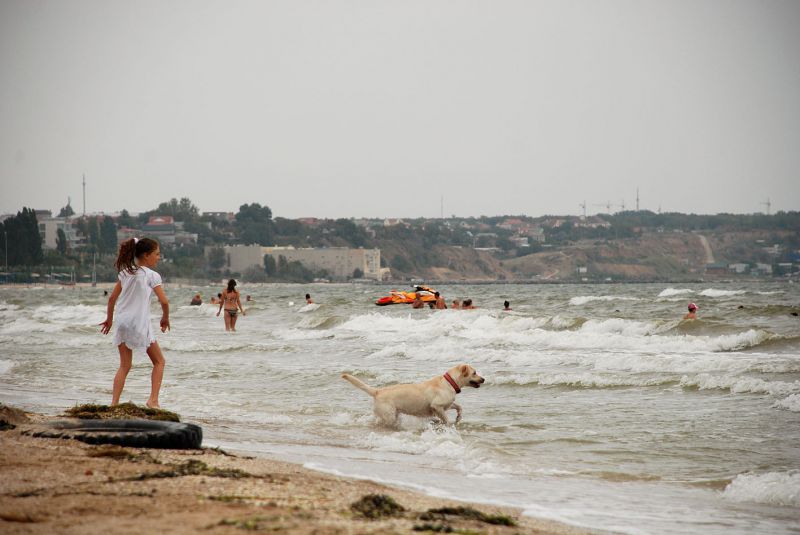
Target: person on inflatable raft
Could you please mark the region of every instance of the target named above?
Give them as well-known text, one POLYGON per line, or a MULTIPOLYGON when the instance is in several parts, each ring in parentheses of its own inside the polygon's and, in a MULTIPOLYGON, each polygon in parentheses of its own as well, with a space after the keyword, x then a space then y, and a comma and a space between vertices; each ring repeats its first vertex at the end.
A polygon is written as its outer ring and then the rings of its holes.
POLYGON ((375 304, 379 306, 382 306, 394 304, 409 304, 413 303, 418 293, 419 293, 423 302, 427 303, 436 301, 435 290, 429 287, 420 285, 414 285, 414 291, 405 291, 391 290, 390 295, 379 298, 375 304))

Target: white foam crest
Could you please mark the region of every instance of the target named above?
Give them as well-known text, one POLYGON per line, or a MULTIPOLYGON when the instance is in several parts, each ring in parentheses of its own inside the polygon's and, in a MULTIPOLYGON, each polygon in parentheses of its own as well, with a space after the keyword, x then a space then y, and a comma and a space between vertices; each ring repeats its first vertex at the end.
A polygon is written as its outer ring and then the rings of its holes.
POLYGON ((800 381, 789 382, 773 381, 765 381, 761 379, 752 377, 718 376, 704 373, 693 376, 683 376, 680 381, 681 386, 688 387, 696 387, 701 390, 714 389, 727 389, 734 393, 746 393, 769 394, 779 396, 785 396, 795 393, 800 392, 800 381))
POLYGON ((369 425, 373 418, 371 415, 367 414, 356 415, 348 413, 338 413, 329 417, 326 421, 332 425, 343 426, 350 426, 354 424, 363 425, 369 425))
POLYGON ((658 296, 659 298, 672 297, 679 295, 694 293, 694 291, 690 289, 684 289, 668 288, 660 292, 658 296))
POLYGON ((296 311, 299 313, 306 313, 314 311, 320 308, 321 305, 316 303, 307 303, 307 304, 301 307, 296 311))
POLYGON ((288 341, 310 340, 321 339, 332 336, 329 330, 319 329, 321 330, 305 329, 280 329, 273 332, 277 338, 288 341))
POLYGON ((352 317, 339 326, 336 330, 351 331, 366 335, 378 335, 382 340, 386 333, 402 333, 406 336, 413 332, 415 337, 429 337, 442 336, 455 330, 460 330, 470 327, 475 319, 482 316, 457 312, 441 311, 437 313, 429 314, 424 311, 415 311, 416 315, 409 314, 402 316, 391 316, 378 313, 364 314, 352 317))
POLYGON ((0 327, 0 333, 5 334, 21 334, 34 332, 53 333, 62 331, 68 326, 65 324, 45 323, 24 317, 17 317, 15 320, 0 327))
POLYGON ((700 292, 700 296, 711 297, 724 297, 740 295, 747 293, 745 290, 724 290, 710 289, 706 289, 700 292))
POLYGON ((328 318, 320 316, 309 315, 305 315, 298 321, 297 326, 298 328, 311 329, 315 328, 319 326, 325 322, 328 318))
MULTIPOLYGON (((681 335, 667 333, 676 322, 645 322, 616 318, 605 320, 589 320, 578 329, 562 330, 552 330, 533 328, 525 331, 514 328, 515 324, 491 323, 492 318, 486 315, 468 328, 449 332, 444 336, 464 338, 472 342, 475 349, 488 350, 483 346, 499 344, 506 346, 510 344, 522 346, 538 351, 558 349, 570 351, 601 350, 628 351, 639 353, 667 353, 728 352, 756 346, 768 340, 780 336, 758 329, 751 329, 744 332, 714 336, 681 335)), ((416 330, 415 337, 436 339, 423 330, 416 330)), ((385 338, 380 332, 374 335, 385 338)))
POLYGON ((773 408, 795 412, 800 412, 800 394, 793 394, 785 398, 777 401, 773 404, 773 408))
POLYGON ((176 311, 183 315, 189 314, 207 316, 211 317, 215 315, 219 308, 217 304, 204 303, 200 305, 182 305, 177 307, 176 311))
POLYGON ((518 375, 492 378, 492 384, 513 384, 520 385, 537 384, 543 386, 565 385, 589 388, 599 388, 649 386, 653 386, 671 382, 675 378, 663 377, 659 378, 649 377, 639 377, 623 375, 601 374, 586 372, 570 373, 518 375))
POLYGON ((407 356, 408 348, 405 342, 393 344, 384 346, 383 348, 370 354, 367 358, 374 359, 381 359, 401 356, 403 357, 407 356))
POLYGON ((557 329, 564 329, 572 327, 576 324, 576 318, 563 317, 559 315, 551 317, 548 323, 550 327, 557 329))
POLYGON ((449 428, 441 430, 436 430, 429 428, 420 433, 409 431, 404 431, 385 434, 373 432, 366 436, 362 441, 362 446, 371 449, 378 451, 392 452, 421 455, 425 454, 452 459, 459 459, 464 457, 466 453, 466 447, 460 435, 454 430, 449 428))
POLYGON ((88 324, 96 324, 105 317, 106 305, 80 305, 46 305, 40 306, 33 310, 32 317, 36 319, 54 322, 78 323, 83 325, 88 324))
POLYGON ((740 474, 726 487, 722 494, 723 498, 737 502, 751 502, 782 506, 800 506, 800 470, 791 470, 787 472, 771 472, 763 474, 740 474))
POLYGON ((659 330, 659 324, 652 322, 646 322, 616 318, 602 320, 591 320, 587 321, 580 327, 580 331, 586 333, 600 333, 619 334, 625 336, 638 337, 647 336, 659 330))
POLYGON ((58 345, 64 347, 77 348, 90 346, 95 347, 107 345, 111 348, 113 339, 110 335, 108 337, 100 335, 101 336, 83 336, 67 338, 63 338, 58 341, 58 345))
POLYGON ((759 295, 776 295, 786 293, 783 291, 779 290, 777 291, 757 291, 756 293, 759 295))
POLYGON ((583 305, 590 302, 597 301, 637 301, 642 300, 639 298, 622 296, 604 295, 602 296, 578 296, 574 297, 569 300, 569 304, 578 306, 583 305))
POLYGON ((19 309, 20 307, 19 305, 5 302, 6 301, 2 301, 1 303, 0 301, 0 312, 10 311, 14 311, 19 309))
POLYGON ((164 349, 173 351, 192 352, 204 352, 231 351, 252 348, 257 348, 261 344, 253 344, 237 339, 235 335, 227 334, 226 332, 225 336, 211 338, 207 340, 199 339, 183 339, 163 336, 159 337, 159 345, 164 349))
POLYGON ((0 375, 8 373, 14 366, 16 362, 9 360, 0 360, 0 375))

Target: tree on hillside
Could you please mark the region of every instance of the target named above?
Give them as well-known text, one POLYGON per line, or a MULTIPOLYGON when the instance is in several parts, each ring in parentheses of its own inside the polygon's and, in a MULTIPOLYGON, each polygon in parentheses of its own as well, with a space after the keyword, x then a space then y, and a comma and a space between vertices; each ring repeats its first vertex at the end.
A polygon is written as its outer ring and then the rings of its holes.
POLYGON ((236 227, 241 243, 248 244, 271 245, 274 243, 274 233, 272 219, 272 213, 269 207, 265 206, 262 207, 259 203, 241 205, 239 211, 236 215, 236 227))
POLYGON ((273 256, 268 254, 264 256, 263 260, 264 266, 264 270, 268 276, 272 277, 276 275, 277 271, 277 265, 275 260, 273 256))
POLYGON ((117 219, 117 225, 121 228, 128 227, 128 228, 136 226, 136 221, 130 214, 127 209, 123 209, 120 215, 117 219))
POLYGON ((349 219, 337 219, 334 223, 334 227, 337 235, 345 240, 353 246, 357 248, 366 246, 368 242, 368 238, 363 228, 359 227, 349 219))
POLYGON ((59 228, 57 229, 56 246, 57 251, 61 256, 66 255, 68 247, 67 237, 63 229, 59 228))
POLYGON ((88 218, 87 224, 88 230, 88 241, 90 248, 89 248, 92 253, 98 251, 100 242, 100 230, 97 219, 96 217, 88 218))
POLYGON ((35 210, 23 207, 22 211, 18 212, 16 216, 6 219, 0 226, 5 243, 3 244, 7 249, 8 265, 36 265, 43 261, 42 240, 39 230, 35 210))
POLYGON ((216 247, 209 251, 208 260, 208 264, 210 269, 216 271, 221 270, 224 266, 226 261, 226 257, 224 249, 220 247, 216 247))
POLYGON ((175 221, 192 221, 198 218, 199 212, 198 208, 193 204, 189 198, 184 197, 179 200, 175 198, 170 199, 170 201, 160 203, 157 209, 156 208, 157 215, 168 215, 173 217, 175 221))
POLYGON ((73 216, 75 213, 69 202, 68 202, 66 206, 61 208, 58 217, 60 217, 64 218, 73 216))
POLYGON ((99 246, 99 252, 102 254, 107 254, 116 252, 117 246, 117 227, 112 218, 108 216, 105 216, 100 227, 99 246))

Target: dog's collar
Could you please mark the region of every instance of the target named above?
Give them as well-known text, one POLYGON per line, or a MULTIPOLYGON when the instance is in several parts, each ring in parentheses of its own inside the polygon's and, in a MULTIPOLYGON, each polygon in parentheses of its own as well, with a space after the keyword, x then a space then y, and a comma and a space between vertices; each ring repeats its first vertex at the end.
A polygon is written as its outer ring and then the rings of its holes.
POLYGON ((451 377, 447 371, 443 376, 446 380, 453 388, 457 394, 461 392, 461 390, 457 383, 451 377))

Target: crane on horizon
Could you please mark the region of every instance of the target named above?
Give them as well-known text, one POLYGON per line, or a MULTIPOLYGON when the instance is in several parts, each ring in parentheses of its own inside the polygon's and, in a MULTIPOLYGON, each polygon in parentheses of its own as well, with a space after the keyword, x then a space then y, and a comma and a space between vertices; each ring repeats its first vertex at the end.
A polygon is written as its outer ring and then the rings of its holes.
POLYGON ((768 199, 764 202, 759 203, 766 206, 766 215, 770 215, 770 213, 771 203, 769 198, 766 198, 768 199))
POLYGON ((607 211, 606 213, 611 214, 612 203, 609 201, 605 202, 607 203, 602 203, 598 204, 598 203, 593 204, 593 206, 595 206, 606 207, 607 211))

